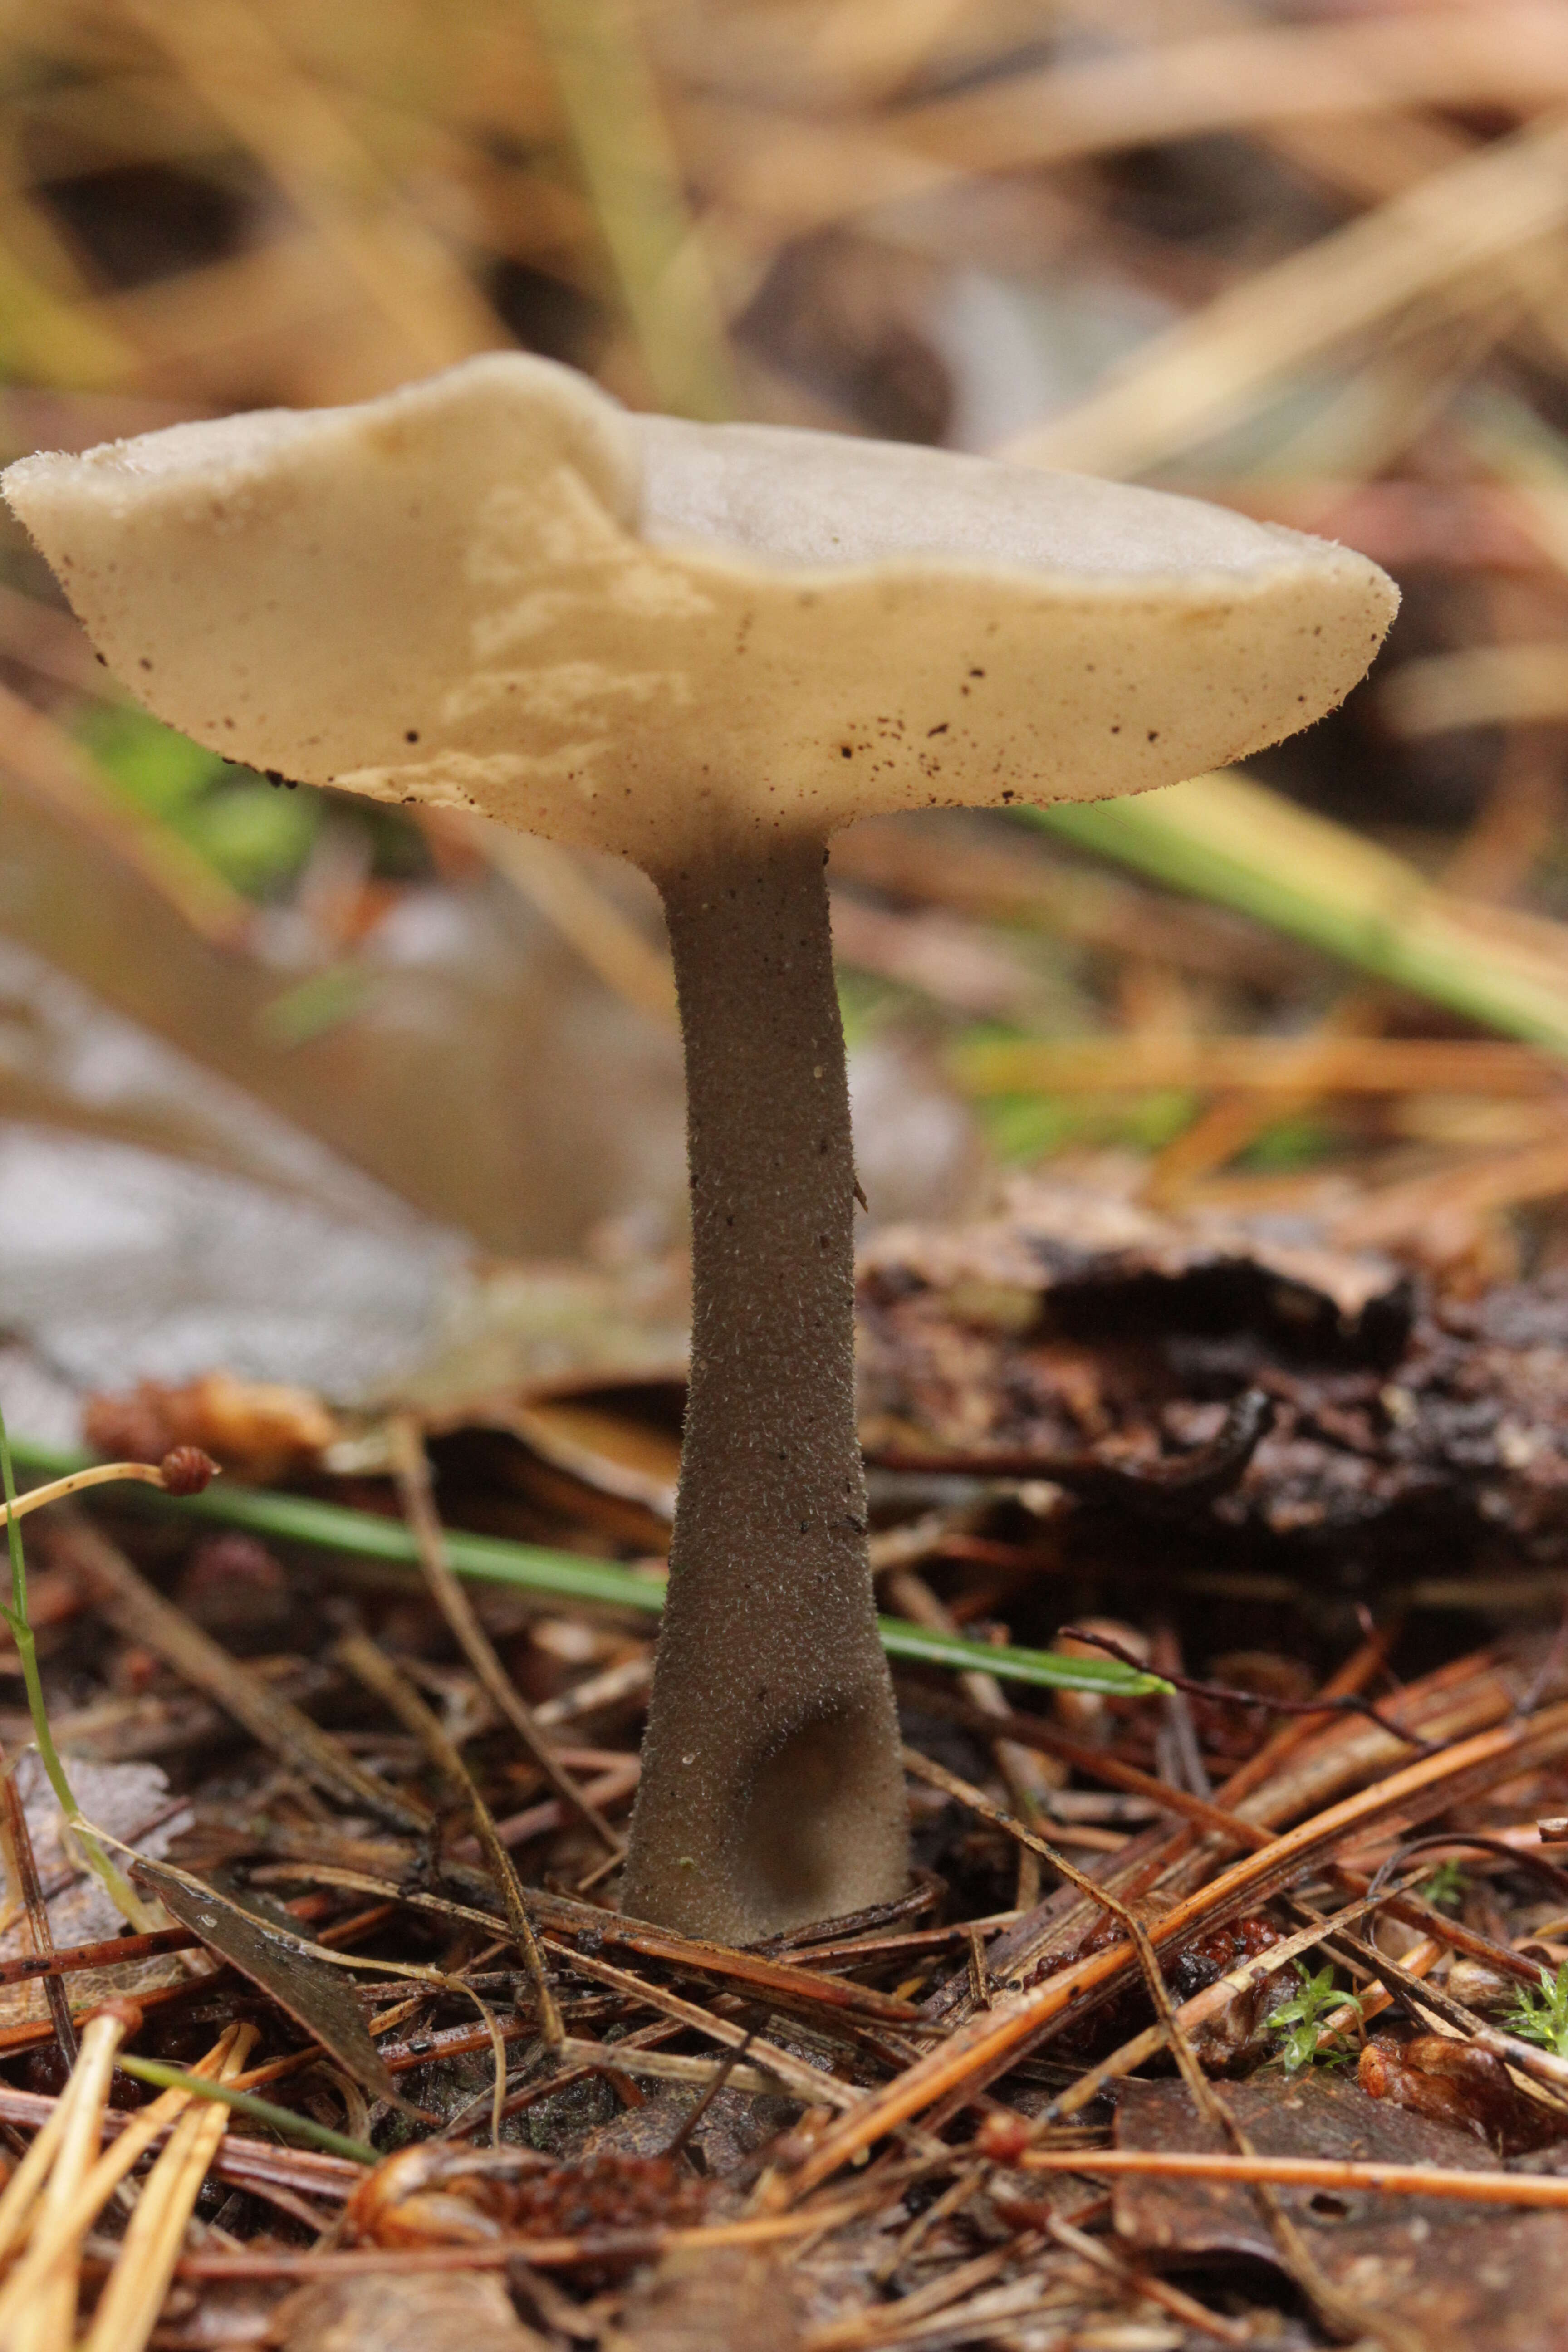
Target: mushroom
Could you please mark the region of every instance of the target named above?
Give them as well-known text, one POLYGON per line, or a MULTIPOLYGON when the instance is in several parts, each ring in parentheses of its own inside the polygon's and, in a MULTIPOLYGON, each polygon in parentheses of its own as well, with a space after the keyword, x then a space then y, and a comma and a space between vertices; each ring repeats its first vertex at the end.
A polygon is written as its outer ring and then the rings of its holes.
POLYGON ((875 1624, 853 1389, 852 1222, 857 1194, 824 871, 829 833, 858 816, 921 806, 1100 797, 1157 786, 1244 754, 1321 717, 1363 676, 1395 610, 1392 583, 1356 553, 1181 498, 960 456, 802 431, 635 416, 567 369, 514 353, 490 354, 361 406, 191 423, 76 457, 37 455, 9 467, 3 485, 111 668, 164 721, 264 772, 395 801, 446 804, 632 858, 656 880, 669 920, 687 1057, 695 1297, 690 1389, 670 1575, 623 1897, 626 1909, 689 1933, 743 1942, 896 1896, 906 1880, 905 1810, 892 1693, 875 1624))

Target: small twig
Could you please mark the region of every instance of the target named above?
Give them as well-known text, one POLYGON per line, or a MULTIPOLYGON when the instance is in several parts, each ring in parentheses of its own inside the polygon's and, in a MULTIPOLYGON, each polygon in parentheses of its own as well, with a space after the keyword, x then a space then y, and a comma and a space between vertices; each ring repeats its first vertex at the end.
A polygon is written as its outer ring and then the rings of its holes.
POLYGON ((742 2041, 731 2051, 726 2052, 713 2074, 711 2080, 685 2118, 664 2151, 665 2157, 672 2160, 683 2155, 690 2142, 698 2126, 709 2111, 719 2094, 729 2082, 735 2069, 743 2060, 754 2037, 752 2032, 747 2032, 742 2041))
POLYGON ((1254 1849, 1275 1843, 1274 1833, 1256 1822, 1226 1811, 1130 1764, 1108 1748, 1100 1748, 1059 1732, 1054 1724, 1014 1711, 994 1718, 947 1690, 921 1685, 918 1692, 920 1707, 990 1739, 1000 1736, 1059 1758, 1101 1783, 1149 1800, 1163 1813, 1179 1815, 1197 1828, 1231 1844, 1254 1849))
POLYGON ((1252 2329, 1247 2323, 1223 2318, 1179 2288, 1136 2267, 1127 2257, 1054 2214, 1044 2221, 1047 2231, 1058 2244, 1110 2274, 1130 2294, 1155 2304, 1184 2325, 1226 2345, 1246 2346, 1257 2341, 1252 2329))
POLYGON ((1415 1854, 1434 1849, 1471 1848, 1499 1855, 1513 1867, 1521 1869, 1542 1881, 1560 1899, 1568 1897, 1568 1873, 1527 1847, 1511 1847, 1501 1839, 1483 1833, 1460 1831, 1434 1833, 1405 1843, 1386 1857, 1372 1879, 1369 1893, 1379 1894, 1390 1875, 1415 1854))
MULTIPOLYGON (((1433 1753, 1432 1746, 1384 1714, 1374 1703, 1352 1692, 1335 1696, 1322 1694, 1311 1699, 1292 1700, 1190 1676, 1162 1666, 1162 1675, 1182 1692, 1226 1704, 1287 1715, 1310 1716, 1324 1713, 1342 1713, 1362 1716, 1421 1755, 1433 1753)), ((1057 1640, 1071 1639, 1102 1649, 1126 1664, 1142 1668, 1143 1664, 1114 1638, 1084 1628, 1068 1626, 1059 1629, 1057 1640)))
MULTIPOLYGON (((1557 1703, 1526 1727, 1496 1727, 1456 1741, 1440 1754, 1414 1760, 1277 1836, 1218 1814, 1228 1839, 1253 1847, 1201 1888, 1181 1898, 1155 1927, 1158 1943, 1172 1942, 1258 1906, 1303 1874, 1324 1853, 1394 1815, 1422 1822, 1531 1767, 1539 1767, 1568 1749, 1568 1704, 1557 1703)), ((1105 1996, 1125 1975, 1137 1956, 1121 1944, 1085 1954, 952 2032, 940 2046, 911 2062, 895 2080, 862 2095, 854 2111, 828 2125, 780 2189, 783 2198, 797 2202, 889 2131, 950 2098, 970 2100, 1012 2063, 1071 2007, 1105 1996)), ((975 1717, 983 1732, 994 1729, 986 1717, 975 1717)), ((1097 1751, 1084 1749, 1089 1770, 1097 1751)))
MULTIPOLYGON (((760 2036, 755 2029, 744 2029, 681 1998, 665 1987, 652 1984, 594 1954, 574 1951, 568 1955, 571 1969, 723 2045, 736 2062, 743 2046, 751 2050, 754 2066, 764 2069, 795 2096, 849 2110, 856 2104, 856 2094, 849 2086, 811 2066, 805 2060, 760 2036)), ((625 2046, 618 2043, 606 2048, 604 2063, 611 2063, 625 2046)))
POLYGON ((650 2260, 674 2251, 701 2253, 724 2246, 763 2244, 832 2231, 858 2221, 885 2200, 879 2185, 874 2198, 861 2194, 797 2213, 745 2217, 709 2225, 595 2231, 574 2237, 514 2237, 411 2249, 375 2247, 328 2252, 265 2247, 256 2252, 188 2254, 177 2264, 176 2276, 195 2281, 351 2276, 360 2273, 416 2274, 427 2272, 505 2269, 521 2261, 531 2268, 568 2268, 586 2261, 650 2260))
MULTIPOLYGON (((1146 1926, 1131 1907, 957 1776, 907 1748, 903 1751, 906 1770, 944 1790, 1020 1841, 1029 1843, 1087 1896, 1118 1918, 1130 1937, 1164 2036, 1198 2115, 1246 2155, 1253 2153, 1245 2134, 1205 2074, 1183 2026, 1146 1926)), ((1285 2267, 1329 2326, 1350 2339, 1384 2327, 1390 2342, 1404 2343, 1403 2332, 1369 2318, 1323 2276, 1298 2227, 1267 2185, 1258 2185, 1254 2192, 1285 2267)))
POLYGON ((1047 1481, 1088 1499, 1106 1499, 1157 1510, 1208 1504, 1235 1486, 1246 1470, 1259 1443, 1272 1426, 1277 1406, 1265 1391, 1255 1388, 1246 1391, 1229 1405, 1222 1429, 1215 1439, 1183 1454, 1138 1463, 1107 1461, 1090 1451, 1061 1455, 1038 1449, 974 1453, 911 1452, 895 1448, 868 1451, 868 1461, 892 1471, 1047 1481))
POLYGON ((911 2221, 871 2272, 873 2282, 879 2288, 885 2286, 933 2228, 952 2216, 969 2201, 985 2180, 986 2166, 974 2163, 959 2173, 940 2197, 911 2221))

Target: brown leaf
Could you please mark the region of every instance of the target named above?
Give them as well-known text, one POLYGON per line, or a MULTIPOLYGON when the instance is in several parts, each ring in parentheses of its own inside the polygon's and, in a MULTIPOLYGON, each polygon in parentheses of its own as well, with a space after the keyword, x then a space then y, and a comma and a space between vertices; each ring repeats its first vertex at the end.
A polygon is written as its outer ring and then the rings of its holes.
POLYGON ((368 2032, 348 1978, 301 1948, 303 1940, 281 1913, 274 1919, 258 1906, 141 1856, 134 1864, 134 1874, 206 1948, 244 1974, 288 2012, 370 2096, 401 2104, 393 2077, 368 2032))
POLYGON ((310 1465, 338 1433, 334 1420, 316 1396, 304 1389, 240 1380, 226 1370, 215 1370, 179 1388, 144 1379, 130 1395, 92 1395, 85 1406, 84 1427, 89 1444, 107 1456, 158 1462, 172 1450, 193 1445, 215 1457, 234 1475, 263 1485, 310 1465))
POLYGON ((1402 2042, 1386 2035, 1373 2035, 1363 2047, 1358 2068, 1358 2082, 1373 2099, 1388 2099, 1434 2121, 1467 2132, 1505 2157, 1548 2145, 1561 2137, 1561 2119, 1517 2087, 1502 2060, 1452 2035, 1428 2033, 1402 2042))
POLYGON ((446 2272, 430 2274, 358 2276, 312 2283, 289 2296, 275 2312, 268 2340, 283 2352, 545 2352, 542 2339, 517 2318, 502 2282, 487 2273, 446 2272))
MULTIPOLYGON (((1568 2212, 1519 2211, 1447 2200, 1303 2189, 1277 2191, 1326 2277, 1372 2314, 1384 2311, 1419 2329, 1434 2344, 1463 2344, 1466 2352, 1552 2352, 1568 2339, 1568 2212)), ((1226 2090, 1226 2103, 1259 2154, 1369 2159, 1482 2169, 1495 2161, 1473 2137, 1387 2102, 1370 2100, 1353 2079, 1319 2070, 1294 2078, 1270 2071, 1226 2090)), ((1129 2244, 1158 2255, 1240 2255, 1268 2262, 1277 2259, 1270 2231, 1255 2200, 1244 2187, 1140 2177, 1117 2182, 1114 2208, 1116 2231, 1129 2244)), ((1205 2151, 1219 2144, 1194 2115, 1184 2086, 1175 2082, 1129 2084, 1117 2120, 1117 2145, 1128 2148, 1205 2151)))
POLYGON ((605 2352, 728 2352, 743 2346, 746 2352, 792 2352, 801 2340, 800 2318, 789 2270, 776 2255, 762 2248, 730 2247, 709 2250, 681 2250, 667 2256, 628 2295, 618 2322, 605 2340, 605 2352))

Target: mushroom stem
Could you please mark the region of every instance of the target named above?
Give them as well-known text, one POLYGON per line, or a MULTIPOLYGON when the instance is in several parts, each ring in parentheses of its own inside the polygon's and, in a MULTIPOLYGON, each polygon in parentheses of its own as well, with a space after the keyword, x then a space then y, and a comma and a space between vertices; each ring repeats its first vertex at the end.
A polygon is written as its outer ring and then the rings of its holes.
POLYGON ((906 1884, 906 1811, 891 1688, 876 1627, 854 1394, 853 1229, 855 1183, 842 1030, 833 973, 823 841, 795 836, 766 851, 715 856, 659 877, 672 942, 686 1053, 694 1285, 691 1374, 669 1579, 623 1899, 627 1911, 691 1934, 739 1944, 896 1896, 906 1884))

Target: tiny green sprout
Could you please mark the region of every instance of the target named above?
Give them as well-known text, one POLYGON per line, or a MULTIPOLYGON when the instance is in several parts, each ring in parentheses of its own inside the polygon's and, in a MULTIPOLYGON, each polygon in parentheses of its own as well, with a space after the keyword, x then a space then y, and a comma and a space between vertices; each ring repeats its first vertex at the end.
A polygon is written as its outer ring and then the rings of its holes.
POLYGON ((1450 1856, 1442 1863, 1417 1890, 1420 1898, 1434 1908, 1458 1907, 1463 1898, 1466 1884, 1462 1868, 1457 1858, 1450 1856))
POLYGON ((1518 2038, 1542 2045, 1560 2057, 1568 2058, 1568 1962, 1563 1963, 1554 1974, 1540 1969, 1540 1992, 1530 1987, 1521 1988, 1503 2021, 1518 2038))
POLYGON ((25 1558, 18 1522, 22 1513, 16 1489, 12 1458, 3 1417, 0 1413, 0 1493, 3 1496, 11 1578, 11 1604, 0 1603, 0 1615, 15 1643, 39 1756, 70 1834, 74 1836, 83 1857, 98 1876, 122 1917, 140 1928, 154 1924, 153 1918, 84 1824, 53 1739, 38 1667, 35 1636, 28 1619, 25 1558))
POLYGON ((1332 1965, 1326 1965, 1314 1976, 1299 1960, 1295 1965, 1300 1989, 1293 1998, 1271 2012, 1267 2021, 1269 2030, 1285 2037, 1280 2055, 1287 2073, 1297 2073, 1321 2058, 1338 2060, 1345 2053, 1319 2053, 1319 2040, 1324 2017, 1346 2005, 1360 2011, 1360 1997, 1345 1992, 1334 1984, 1332 1965))

